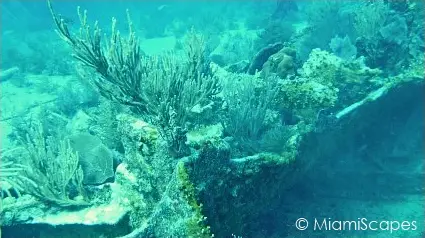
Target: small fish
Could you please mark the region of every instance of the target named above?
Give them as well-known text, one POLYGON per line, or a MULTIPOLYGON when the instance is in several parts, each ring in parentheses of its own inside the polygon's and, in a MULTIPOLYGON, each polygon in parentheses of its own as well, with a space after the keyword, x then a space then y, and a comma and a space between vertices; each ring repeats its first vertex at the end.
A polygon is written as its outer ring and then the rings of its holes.
POLYGON ((75 22, 73 18, 72 20, 72 18, 61 15, 59 15, 59 18, 62 19, 65 24, 69 25, 73 25, 75 22))
POLYGON ((160 6, 156 9, 159 11, 161 11, 167 8, 169 8, 169 5, 164 4, 160 6))

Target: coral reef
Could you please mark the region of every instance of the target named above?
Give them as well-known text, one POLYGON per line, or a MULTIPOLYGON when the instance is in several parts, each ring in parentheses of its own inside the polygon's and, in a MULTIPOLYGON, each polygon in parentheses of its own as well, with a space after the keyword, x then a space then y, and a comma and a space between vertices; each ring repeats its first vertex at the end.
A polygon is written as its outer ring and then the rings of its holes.
MULTIPOLYGON (((381 0, 344 3, 337 1, 304 2, 292 1, 234 3, 209 11, 197 9, 198 20, 189 16, 194 11, 175 3, 145 5, 153 11, 138 8, 131 20, 128 10, 126 28, 114 17, 109 31, 100 22, 89 23, 86 13, 78 9, 80 31, 76 30, 71 20, 54 12, 49 0, 48 5, 64 47, 53 52, 73 51, 77 72, 72 76, 67 69, 69 54, 58 55, 41 62, 28 62, 27 56, 36 61, 52 51, 35 45, 33 39, 8 46, 4 54, 9 61, 0 75, 2 108, 1 112, 2 161, 0 165, 1 211, 2 237, 90 237, 119 238, 163 237, 300 237, 293 224, 301 215, 306 218, 336 216, 346 220, 372 213, 376 216, 423 220, 417 211, 423 208, 423 135, 423 91, 424 87, 423 24, 419 21, 424 14, 422 2, 381 0), (153 24, 145 28, 138 22, 142 19, 159 19, 159 29, 153 24), (178 9, 188 15, 173 19, 167 26, 166 16, 178 14, 178 9), (165 38, 143 39, 147 36, 172 35, 165 38), (233 8, 244 5, 253 10, 250 15, 245 13, 246 8, 233 8), (199 28, 182 33, 192 23, 199 28), (60 59, 64 62, 48 66, 60 59)), ((365 231, 361 236, 388 237, 389 232, 365 231)), ((329 236, 329 231, 306 231, 303 236, 329 236)), ((424 229, 419 226, 407 236, 420 236, 424 229)), ((349 237, 351 233, 337 232, 336 237, 349 237)), ((123 3, 132 7, 141 3, 123 3)), ((4 32, 4 36, 10 37, 16 34, 4 32)), ((401 237, 408 233, 396 233, 401 237)))
POLYGON ((122 104, 131 106, 148 121, 159 127, 161 134, 166 137, 170 148, 177 157, 187 154, 187 149, 181 139, 185 134, 188 115, 192 108, 200 104, 206 104, 212 97, 218 93, 219 86, 216 78, 208 72, 209 66, 204 59, 205 47, 203 41, 193 32, 188 38, 186 50, 186 58, 180 58, 170 55, 166 55, 160 58, 148 57, 142 57, 138 40, 133 30, 133 24, 127 11, 128 26, 130 30, 130 35, 128 39, 121 38, 116 28, 116 19, 112 19, 112 30, 111 43, 107 49, 103 50, 101 46, 100 28, 96 24, 92 32, 87 22, 87 15, 77 10, 81 20, 81 27, 86 34, 77 37, 69 32, 68 27, 54 12, 49 1, 49 7, 61 37, 74 49, 76 59, 86 66, 91 68, 98 73, 93 83, 104 97, 122 104))

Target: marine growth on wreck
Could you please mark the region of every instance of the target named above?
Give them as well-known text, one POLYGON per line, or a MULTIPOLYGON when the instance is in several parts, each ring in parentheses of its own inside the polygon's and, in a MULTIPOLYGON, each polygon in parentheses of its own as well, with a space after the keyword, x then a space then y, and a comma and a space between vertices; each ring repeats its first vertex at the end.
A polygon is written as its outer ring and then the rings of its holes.
POLYGON ((354 237, 421 237, 425 236, 424 105, 424 2, 411 0, 341 0, 303 1, 299 0, 241 1, 94 1, 68 2, 51 0, 27 1, 0 1, 2 20, 0 83, 1 87, 0 236, 7 238, 181 238, 216 237, 220 238, 323 237, 337 238, 354 237))

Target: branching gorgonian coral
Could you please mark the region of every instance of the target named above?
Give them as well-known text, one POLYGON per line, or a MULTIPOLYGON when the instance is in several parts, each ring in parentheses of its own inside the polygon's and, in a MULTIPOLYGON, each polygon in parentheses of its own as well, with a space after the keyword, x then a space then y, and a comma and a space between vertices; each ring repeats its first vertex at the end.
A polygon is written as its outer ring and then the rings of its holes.
POLYGON ((90 203, 86 201, 85 192, 82 184, 83 178, 83 172, 79 162, 79 155, 73 151, 68 140, 61 140, 51 137, 46 138, 43 133, 41 123, 36 127, 31 129, 25 141, 23 141, 25 152, 23 156, 23 160, 26 164, 25 175, 34 183, 25 183, 25 192, 34 196, 42 201, 65 207, 70 206, 84 206, 90 203))
MULTIPOLYGON (((21 196, 21 192, 23 191, 23 183, 29 183, 35 185, 33 181, 32 181, 23 175, 23 171, 25 170, 25 167, 19 164, 17 164, 12 161, 3 161, 0 164, 0 189, 1 195, 0 197, 4 197, 5 194, 9 197, 13 197, 11 191, 13 191, 17 196, 21 196)), ((2 160, 5 158, 2 151, 2 160)))
POLYGON ((195 34, 191 34, 187 42, 186 53, 183 58, 173 54, 167 54, 160 57, 153 57, 143 56, 127 10, 127 17, 129 33, 127 38, 123 38, 116 28, 117 20, 112 19, 112 30, 109 42, 102 42, 102 33, 97 21, 92 28, 88 25, 86 12, 83 13, 78 9, 81 26, 79 34, 72 34, 64 20, 54 12, 48 0, 50 9, 60 37, 72 47, 76 59, 84 66, 95 71, 97 75, 92 81, 95 86, 104 97, 122 104, 131 106, 142 118, 158 127, 162 135, 167 141, 174 154, 183 155, 185 137, 192 109, 209 103, 212 97, 219 93, 218 79, 208 72, 209 67, 204 58, 205 49, 203 40, 195 34))

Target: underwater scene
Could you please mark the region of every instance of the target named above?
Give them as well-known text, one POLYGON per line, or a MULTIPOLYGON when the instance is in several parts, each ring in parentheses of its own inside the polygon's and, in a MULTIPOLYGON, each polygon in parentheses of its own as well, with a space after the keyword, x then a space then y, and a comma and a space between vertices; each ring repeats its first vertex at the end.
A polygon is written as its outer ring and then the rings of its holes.
POLYGON ((141 1, 116 1, 4 0, 0 2, 1 12, 0 130, 1 134, 0 187, 0 237, 5 238, 323 238, 425 238, 425 232, 424 101, 425 3, 421 0, 349 0, 141 1))

